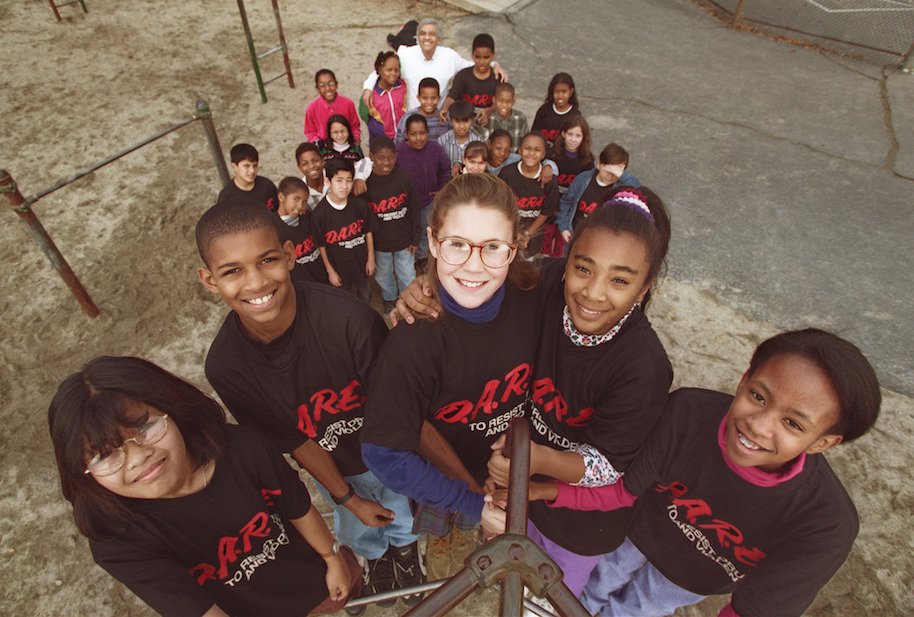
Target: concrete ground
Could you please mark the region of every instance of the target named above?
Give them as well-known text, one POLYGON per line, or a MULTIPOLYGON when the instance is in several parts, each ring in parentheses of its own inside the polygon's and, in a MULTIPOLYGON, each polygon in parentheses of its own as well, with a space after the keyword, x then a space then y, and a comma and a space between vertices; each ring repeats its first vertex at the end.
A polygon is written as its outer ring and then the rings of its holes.
MULTIPOLYGON (((914 575, 914 492, 911 488, 914 376, 906 352, 913 347, 909 303, 914 297, 910 246, 914 231, 914 76, 728 29, 687 0, 485 1, 500 13, 471 15, 439 3, 390 0, 281 3, 297 88, 290 91, 281 80, 268 86, 269 104, 259 102, 234 5, 215 8, 198 1, 150 5, 116 0, 90 0, 88 16, 66 6, 64 23, 55 25, 47 5, 19 3, 0 6, 7 74, 16 87, 0 92, 0 160, 29 194, 188 115, 197 96, 210 100, 224 149, 241 140, 259 145, 263 173, 276 180, 295 171, 291 158, 300 139, 303 104, 313 96, 312 72, 327 63, 337 69, 342 92, 353 97, 386 35, 412 16, 434 15, 443 21, 447 44, 469 57, 469 42, 478 31, 494 34, 500 59, 519 91, 518 107, 532 117, 554 72, 572 72, 598 149, 613 140, 630 149, 632 172, 664 198, 672 213, 674 230, 667 276, 650 314, 676 369, 675 384, 732 391, 757 341, 785 328, 813 325, 828 328, 857 343, 874 363, 885 388, 883 414, 874 432, 828 457, 861 511, 861 532, 850 558, 808 611, 813 616, 904 615, 914 612, 909 583, 914 575)), ((151 611, 91 562, 84 539, 74 529, 56 479, 43 411, 60 380, 95 354, 135 354, 149 357, 208 390, 201 363, 226 309, 196 283, 192 228, 219 188, 198 128, 194 126, 45 199, 35 208, 103 310, 98 320, 85 320, 18 220, 0 227, 0 261, 9 265, 0 286, 3 328, 0 416, 6 448, 0 449, 0 614, 73 615, 149 615, 151 611)), ((265 48, 275 35, 269 3, 247 2, 255 37, 265 48)), ((495 615, 498 595, 490 590, 461 606, 454 615, 495 615)), ((690 617, 713 616, 724 600, 717 598, 679 612, 690 617)), ((365 617, 402 613, 371 607, 365 617)))

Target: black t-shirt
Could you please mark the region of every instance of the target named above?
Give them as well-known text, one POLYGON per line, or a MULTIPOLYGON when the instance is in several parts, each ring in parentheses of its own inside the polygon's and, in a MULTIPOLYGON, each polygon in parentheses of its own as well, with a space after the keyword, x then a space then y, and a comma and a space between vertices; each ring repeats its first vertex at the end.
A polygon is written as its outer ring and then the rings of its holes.
POLYGON ((448 96, 457 101, 463 100, 472 103, 475 109, 487 108, 493 105, 496 87, 498 83, 493 70, 486 79, 480 79, 474 75, 474 67, 471 66, 458 71, 454 77, 448 96))
POLYGON ((575 207, 575 211, 572 223, 572 229, 576 229, 583 221, 586 217, 604 204, 611 194, 615 192, 618 187, 611 184, 604 187, 599 185, 597 181, 597 174, 595 173, 585 188, 575 207))
MULTIPOLYGON (((519 163, 507 166, 500 171, 499 177, 507 183, 514 193, 521 218, 519 227, 521 232, 529 227, 539 215, 552 216, 557 211, 559 196, 555 179, 551 180, 545 187, 541 187, 539 178, 527 178, 519 171, 519 163)), ((538 234, 530 239, 526 251, 527 255, 535 255, 541 251, 542 243, 542 235, 538 234)))
MULTIPOLYGON (((574 445, 588 444, 598 449, 619 472, 625 472, 662 413, 672 379, 672 368, 662 345, 643 311, 635 310, 612 340, 594 347, 575 347, 563 331, 562 315, 565 304, 560 277, 563 269, 550 264, 545 273, 545 304, 542 335, 531 391, 533 403, 531 414, 533 441, 560 450, 566 450, 574 445)), ((529 516, 543 535, 571 551, 583 555, 597 555, 612 551, 623 542, 634 511, 630 508, 606 512, 549 508, 541 501, 530 503, 529 516)))
POLYGON ((377 219, 364 199, 350 194, 346 207, 342 210, 338 210, 331 206, 326 196, 320 201, 313 212, 312 229, 315 240, 319 247, 326 247, 331 264, 343 280, 343 285, 359 284, 367 278, 365 271, 368 255, 367 234, 376 231, 377 219))
POLYGON ((731 606, 741 617, 801 615, 824 585, 847 558, 859 526, 855 507, 823 455, 807 455, 803 470, 792 478, 769 488, 757 486, 740 477, 727 466, 718 443, 718 429, 733 399, 729 395, 701 389, 682 389, 672 393, 662 419, 623 479, 626 490, 639 497, 629 537, 642 553, 673 583, 701 595, 732 593, 731 606))
POLYGON ((580 117, 581 113, 578 108, 573 108, 563 114, 556 113, 552 104, 544 104, 540 106, 535 115, 531 130, 542 134, 547 143, 547 151, 551 150, 555 141, 561 132, 561 128, 566 120, 576 115, 580 117))
POLYGON ((560 156, 553 159, 556 164, 559 172, 556 178, 560 195, 564 193, 574 180, 577 174, 594 168, 593 160, 584 165, 580 154, 574 157, 568 156, 567 151, 560 156))
POLYGON ((535 291, 524 292, 508 287, 498 317, 486 324, 473 324, 447 313, 437 322, 419 320, 413 325, 402 323, 392 330, 381 351, 369 391, 362 441, 393 449, 417 451, 422 423, 426 418, 453 447, 470 474, 482 485, 488 474, 486 466, 491 452, 489 447, 507 428, 510 418, 525 415, 525 402, 532 372, 535 338, 531 335, 538 321, 539 294, 535 291))
POLYGON ((313 439, 329 451, 344 477, 368 470, 362 461, 357 434, 363 424, 363 408, 369 375, 387 330, 380 315, 348 293, 326 285, 298 281, 295 285, 296 299, 296 316, 284 348, 269 353, 260 345, 252 343, 244 334, 237 314, 233 311, 226 318, 207 355, 206 376, 238 423, 254 426, 272 438, 274 444, 284 452, 291 452, 308 439, 313 439))
POLYGON ((305 486, 276 450, 256 431, 243 427, 227 425, 225 449, 206 488, 189 496, 170 499, 123 499, 128 508, 143 515, 113 539, 89 542, 95 561, 160 614, 167 616, 203 615, 214 603, 229 615, 305 615, 327 597, 325 563, 290 521, 306 516, 312 504, 305 486))
POLYGON ((299 216, 297 225, 290 225, 281 221, 279 225, 281 242, 291 241, 295 247, 296 264, 291 274, 293 280, 309 281, 327 284, 329 283, 327 272, 321 259, 319 249, 314 240, 311 227, 311 212, 308 208, 299 216))
POLYGON ((230 180, 223 188, 220 192, 217 199, 217 204, 222 203, 226 199, 233 197, 246 197, 264 205, 269 209, 275 211, 278 206, 278 196, 277 189, 272 181, 262 176, 256 176, 253 188, 247 192, 236 185, 234 180, 230 180))
POLYGON ((420 198, 408 174, 396 165, 388 176, 379 176, 372 173, 366 181, 367 190, 362 196, 376 216, 379 224, 373 235, 375 251, 394 252, 402 250, 411 245, 418 245, 420 232, 419 217, 422 206, 420 198))

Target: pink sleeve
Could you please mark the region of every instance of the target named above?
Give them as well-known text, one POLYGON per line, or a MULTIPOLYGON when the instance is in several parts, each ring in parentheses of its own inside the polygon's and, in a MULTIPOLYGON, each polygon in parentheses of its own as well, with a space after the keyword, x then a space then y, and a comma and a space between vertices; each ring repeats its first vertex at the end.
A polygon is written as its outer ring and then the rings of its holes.
POLYGON ((317 120, 317 110, 313 108, 313 100, 306 108, 304 122, 304 135, 308 141, 315 142, 320 138, 320 131, 317 120))
POLYGON ((728 603, 725 607, 724 606, 718 614, 718 617, 740 617, 738 613, 733 609, 732 604, 728 603))
POLYGON ((561 482, 557 482, 558 493, 555 501, 547 502, 548 507, 559 507, 577 510, 584 510, 591 511, 595 510, 608 511, 631 506, 636 501, 637 497, 626 490, 623 481, 615 484, 592 488, 578 487, 561 482))
POLYGON ((361 121, 353 101, 349 99, 348 112, 348 119, 352 128, 353 136, 357 144, 360 142, 360 131, 361 121))

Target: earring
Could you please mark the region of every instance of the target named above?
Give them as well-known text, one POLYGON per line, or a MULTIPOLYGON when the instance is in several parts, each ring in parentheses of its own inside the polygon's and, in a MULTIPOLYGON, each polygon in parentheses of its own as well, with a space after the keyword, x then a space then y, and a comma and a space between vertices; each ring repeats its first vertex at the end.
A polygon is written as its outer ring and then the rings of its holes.
POLYGON ((632 308, 633 310, 641 307, 641 301, 639 298, 634 304, 632 308))
POLYGON ((566 278, 566 276, 563 272, 561 279, 564 282, 566 278))

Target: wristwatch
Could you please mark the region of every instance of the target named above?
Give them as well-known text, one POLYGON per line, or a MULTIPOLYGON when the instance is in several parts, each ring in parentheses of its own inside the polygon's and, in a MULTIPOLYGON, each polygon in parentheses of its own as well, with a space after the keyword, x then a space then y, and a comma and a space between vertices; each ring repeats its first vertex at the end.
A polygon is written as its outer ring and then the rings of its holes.
POLYGON ((321 557, 325 559, 338 555, 341 547, 339 541, 335 539, 332 545, 329 553, 324 554, 320 554, 321 557))

